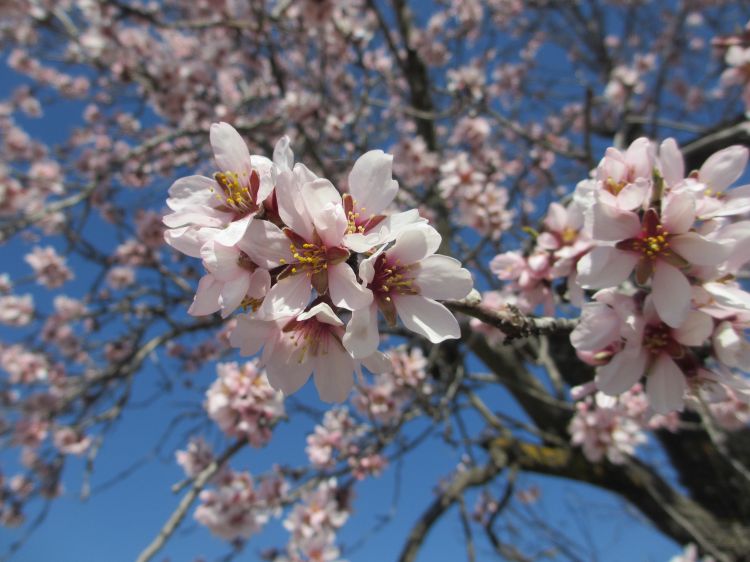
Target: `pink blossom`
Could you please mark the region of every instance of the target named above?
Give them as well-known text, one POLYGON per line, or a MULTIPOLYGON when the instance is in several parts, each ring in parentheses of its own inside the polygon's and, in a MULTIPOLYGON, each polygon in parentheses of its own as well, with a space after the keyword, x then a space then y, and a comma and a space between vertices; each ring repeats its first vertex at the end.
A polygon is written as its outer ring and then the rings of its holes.
POLYGON ((76 455, 82 455, 87 451, 91 444, 91 438, 70 427, 63 427, 56 430, 54 434, 53 441, 56 448, 63 454, 76 455))
POLYGON ((216 165, 219 170, 212 179, 202 176, 191 176, 179 179, 170 188, 167 204, 173 212, 164 217, 164 224, 170 229, 165 232, 165 240, 176 249, 190 256, 200 257, 200 249, 205 242, 211 239, 231 247, 245 234, 247 226, 273 191, 274 177, 273 163, 263 156, 251 155, 239 133, 228 123, 213 123, 210 130, 210 137, 216 165))
POLYGON ((434 254, 441 242, 441 237, 433 228, 422 223, 400 233, 392 246, 380 250, 362 262, 359 271, 361 278, 373 295, 373 304, 353 312, 344 340, 344 345, 357 357, 367 357, 376 350, 379 340, 377 325, 377 310, 381 311, 388 322, 394 326, 397 315, 408 328, 435 343, 460 336, 459 325, 452 313, 435 299, 456 300, 463 298, 471 291, 473 283, 470 273, 461 267, 458 261, 450 257, 434 254))
MULTIPOLYGON (((188 312, 194 315, 205 315, 221 310, 222 317, 226 317, 240 306, 250 307, 256 310, 262 303, 271 286, 271 277, 268 269, 277 266, 281 263, 266 260, 260 252, 256 252, 250 240, 266 245, 266 251, 274 244, 285 244, 283 236, 271 242, 268 237, 262 236, 267 233, 261 225, 266 223, 255 221, 247 227, 246 237, 239 241, 237 246, 226 246, 215 240, 208 240, 201 249, 203 263, 209 273, 201 278, 193 303, 188 312)), ((290 255, 285 245, 281 245, 277 251, 281 255, 290 255)), ((285 258, 277 258, 283 263, 285 258)))
POLYGON ((55 288, 74 278, 73 272, 67 266, 63 257, 58 254, 53 247, 49 246, 44 248, 37 246, 30 253, 25 256, 25 260, 33 269, 39 283, 49 288, 55 288))
POLYGON ((20 296, 10 295, 0 296, 0 323, 11 326, 25 326, 32 320, 34 312, 34 306, 33 297, 29 294, 20 296))
POLYGON ((690 283, 683 270, 692 264, 703 266, 717 265, 727 257, 730 249, 718 242, 709 240, 696 232, 690 230, 695 220, 695 205, 693 197, 685 193, 677 193, 664 198, 661 213, 650 207, 642 217, 631 211, 620 209, 598 200, 592 207, 592 235, 595 240, 616 242, 615 246, 598 246, 578 262, 578 278, 584 287, 604 287, 620 285, 635 268, 637 283, 644 284, 653 277, 652 288, 655 307, 662 319, 672 327, 676 327, 684 321, 690 307, 691 297, 690 283))
POLYGON ((241 355, 253 355, 263 348, 261 363, 266 369, 271 386, 287 395, 296 392, 312 374, 321 399, 328 402, 340 402, 346 398, 353 385, 353 372, 360 373, 363 362, 373 372, 380 372, 384 369, 382 356, 375 352, 362 359, 355 359, 344 347, 342 341, 344 334, 343 323, 327 303, 322 302, 297 316, 268 320, 247 315, 239 317, 237 327, 232 333, 230 339, 232 345, 240 348, 241 355))
POLYGON ((241 368, 237 363, 218 363, 217 368, 218 378, 207 391, 205 407, 209 415, 227 435, 245 438, 255 447, 264 446, 270 439, 273 426, 285 414, 281 395, 270 386, 264 373, 258 369, 257 362, 246 362, 241 368))
POLYGON ((631 339, 627 340, 623 349, 615 354, 609 362, 597 370, 596 381, 597 388, 608 395, 615 396, 631 388, 646 373, 646 391, 649 401, 655 412, 663 414, 683 408, 683 396, 687 388, 686 376, 682 366, 683 361, 690 363, 687 348, 701 346, 710 335, 713 329, 713 324, 709 316, 701 312, 695 311, 690 312, 679 326, 671 327, 660 321, 654 310, 647 304, 642 323, 636 320, 637 326, 631 339))
POLYGON ((177 451, 175 455, 177 463, 181 466, 188 477, 193 478, 209 466, 214 459, 214 454, 210 447, 202 437, 192 438, 191 439, 186 450, 177 451))
POLYGON ((306 452, 312 465, 317 468, 331 468, 335 465, 336 457, 348 451, 354 439, 363 434, 365 428, 357 423, 350 415, 348 409, 344 407, 330 409, 325 413, 321 424, 316 425, 312 434, 308 434, 306 452))
POLYGON ((638 445, 646 442, 646 436, 641 418, 641 412, 630 412, 625 405, 632 394, 640 393, 640 388, 636 386, 616 399, 599 392, 576 404, 576 412, 571 420, 569 428, 572 443, 582 447, 584 455, 590 462, 601 462, 605 456, 613 464, 623 464, 629 456, 633 456, 638 445))
POLYGON ((225 475, 221 478, 214 489, 203 490, 200 494, 201 503, 196 510, 194 516, 197 521, 209 528, 212 533, 226 540, 232 540, 238 538, 248 538, 259 531, 269 519, 269 514, 250 474, 246 472, 240 473, 228 471, 225 475))
MULTIPOLYGON (((367 306, 372 300, 372 294, 358 283, 353 270, 346 262, 350 254, 345 244, 345 238, 350 228, 340 194, 327 179, 310 179, 298 163, 293 171, 288 169, 281 172, 276 189, 276 195, 280 217, 287 226, 283 231, 290 243, 286 252, 270 250, 273 258, 283 263, 288 259, 289 263, 267 295, 262 307, 263 314, 270 317, 288 316, 301 312, 308 304, 313 287, 319 295, 329 294, 333 305, 353 310, 367 306)), ((268 238, 277 239, 280 233, 279 228, 269 222, 262 222, 268 238)))

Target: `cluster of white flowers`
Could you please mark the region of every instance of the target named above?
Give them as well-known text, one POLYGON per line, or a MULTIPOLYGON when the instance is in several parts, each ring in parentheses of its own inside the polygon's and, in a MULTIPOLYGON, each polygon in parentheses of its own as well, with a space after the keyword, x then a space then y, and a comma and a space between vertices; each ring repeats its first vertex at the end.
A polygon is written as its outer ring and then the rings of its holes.
POLYGON ((240 306, 249 311, 240 317, 229 341, 245 355, 253 355, 262 350, 261 364, 266 370, 271 386, 289 394, 299 389, 312 373, 322 400, 340 401, 346 398, 362 365, 374 372, 383 372, 391 365, 379 351, 378 310, 392 326, 399 317, 406 327, 435 343, 460 336, 459 325, 450 311, 436 300, 456 300, 467 296, 473 285, 470 273, 454 258, 435 254, 441 243, 441 237, 415 210, 386 214, 399 189, 392 177, 392 157, 376 149, 357 159, 348 177, 348 192, 343 194, 328 180, 317 176, 300 162, 296 164, 286 136, 276 144, 272 161, 262 156, 251 155, 238 132, 227 123, 212 124, 210 136, 218 170, 214 177, 192 176, 177 180, 170 189, 167 203, 173 212, 164 217, 166 241, 181 252, 202 259, 207 272, 201 280, 190 312, 198 316, 220 311, 225 318, 240 306))

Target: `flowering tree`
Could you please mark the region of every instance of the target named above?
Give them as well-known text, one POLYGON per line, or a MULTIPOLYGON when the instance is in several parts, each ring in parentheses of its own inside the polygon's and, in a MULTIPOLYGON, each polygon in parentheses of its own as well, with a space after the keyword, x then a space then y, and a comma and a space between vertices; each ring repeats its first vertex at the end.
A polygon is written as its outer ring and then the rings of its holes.
POLYGON ((401 561, 414 561, 436 522, 455 513, 464 527, 467 559, 475 559, 475 535, 502 559, 586 559, 586 551, 535 519, 536 546, 509 540, 505 520, 545 491, 515 490, 518 474, 551 475, 601 488, 624 498, 660 532, 688 548, 682 559, 747 560, 750 549, 750 343, 750 299, 745 280, 750 253, 750 185, 744 185, 750 134, 750 9, 745 2, 725 0, 457 0, 425 3, 402 0, 165 0, 7 0, 0 5, 0 37, 6 69, 0 109, 0 240, 3 244, 0 430, 6 463, 0 469, 0 524, 33 527, 34 513, 62 492, 67 459, 86 457, 85 483, 112 428, 128 415, 138 387, 156 390, 155 401, 188 384, 206 423, 177 445, 176 462, 185 472, 174 511, 137 558, 150 561, 189 515, 239 551, 273 519, 281 519, 289 541, 263 553, 267 561, 331 561, 348 555, 336 537, 353 510, 358 482, 380 476, 395 462, 424 462, 413 449, 428 436, 439 440, 462 459, 437 487, 434 500, 402 537, 401 561), (244 448, 283 448, 273 439, 280 425, 312 412, 304 466, 279 462, 253 475, 237 456, 244 448), (293 396, 312 377, 324 409, 293 396), (211 371, 207 385, 189 373, 211 371))

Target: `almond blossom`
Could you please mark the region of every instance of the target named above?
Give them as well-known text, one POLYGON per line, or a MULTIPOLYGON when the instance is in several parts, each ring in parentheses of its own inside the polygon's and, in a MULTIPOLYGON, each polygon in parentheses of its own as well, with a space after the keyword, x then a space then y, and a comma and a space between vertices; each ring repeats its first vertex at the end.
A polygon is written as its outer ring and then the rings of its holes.
POLYGON ((239 317, 237 327, 232 333, 230 339, 232 345, 240 348, 241 355, 252 355, 263 349, 261 364, 266 369, 270 385, 288 395, 295 392, 313 375, 316 387, 322 400, 330 402, 339 402, 345 399, 354 384, 353 373, 361 373, 362 363, 372 372, 380 372, 387 367, 382 355, 375 351, 360 359, 355 359, 343 346, 344 324, 327 303, 320 302, 307 311, 296 316, 267 320, 249 315, 239 317))
POLYGON ((653 277, 652 285, 654 304, 660 316, 672 327, 676 327, 684 321, 690 307, 691 292, 690 283, 683 270, 692 264, 709 266, 718 264, 726 258, 729 252, 727 247, 716 241, 712 241, 692 230, 695 219, 695 201, 689 194, 675 193, 664 198, 661 213, 652 207, 646 210, 642 218, 632 211, 619 209, 600 201, 595 202, 591 211, 592 237, 597 240, 617 243, 613 246, 599 245, 578 262, 578 277, 583 286, 597 288, 615 286, 624 281, 635 268, 637 283, 644 284, 653 277))
POLYGON ((669 326, 660 319, 653 303, 647 299, 643 312, 639 312, 636 305, 626 307, 625 302, 609 301, 617 308, 611 308, 612 314, 593 313, 583 317, 581 322, 571 335, 571 341, 578 351, 594 351, 604 364, 597 369, 595 382, 598 389, 611 396, 616 396, 630 389, 645 375, 646 379, 646 392, 651 406, 658 414, 682 409, 685 391, 689 387, 685 376, 692 375, 697 362, 690 348, 701 346, 713 332, 713 322, 707 314, 697 311, 690 312, 682 323, 676 327, 669 326), (617 317, 625 319, 621 329, 617 317))
POLYGON ((164 217, 164 223, 168 228, 165 234, 165 240, 176 249, 192 257, 200 257, 200 250, 204 243, 212 239, 231 247, 244 235, 249 223, 260 210, 264 200, 270 196, 274 186, 271 161, 263 156, 250 155, 245 142, 234 128, 226 123, 214 123, 210 130, 210 139, 218 172, 211 178, 196 175, 179 179, 170 188, 167 204, 173 212, 164 217))
POLYGON ((283 397, 269 385, 265 373, 259 370, 255 362, 247 362, 241 367, 236 363, 218 363, 217 368, 218 377, 207 391, 205 407, 209 415, 226 434, 247 439, 250 444, 256 447, 263 446, 270 440, 273 426, 284 414, 283 397))
POLYGON ((471 274, 460 266, 460 262, 450 257, 436 254, 442 238, 432 227, 422 224, 417 224, 399 234, 392 246, 380 250, 360 263, 359 275, 373 295, 373 303, 369 306, 354 311, 343 341, 345 346, 357 357, 367 357, 377 349, 379 338, 377 323, 377 310, 381 311, 388 322, 394 326, 398 315, 407 328, 435 343, 460 336, 460 328, 453 314, 434 299, 455 300, 463 298, 471 291, 473 284, 471 274))

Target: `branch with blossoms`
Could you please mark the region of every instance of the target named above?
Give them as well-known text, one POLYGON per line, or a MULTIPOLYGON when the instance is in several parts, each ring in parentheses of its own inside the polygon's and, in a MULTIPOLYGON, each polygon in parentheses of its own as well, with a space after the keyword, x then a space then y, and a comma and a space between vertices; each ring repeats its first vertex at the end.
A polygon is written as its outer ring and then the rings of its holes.
POLYGON ((748 56, 747 10, 741 2, 520 2, 509 0, 446 2, 427 7, 405 0, 264 2, 170 0, 158 6, 123 0, 116 2, 5 2, 0 9, 0 35, 11 79, 0 103, 0 242, 10 256, 0 278, 0 368, 0 442, 4 449, 0 478, 0 525, 17 527, 39 502, 62 496, 70 458, 84 457, 86 495, 113 427, 138 417, 139 407, 175 402, 156 451, 174 445, 186 478, 173 487, 183 500, 141 558, 164 550, 196 502, 195 519, 239 554, 272 519, 282 519, 290 540, 257 556, 273 562, 335 561, 357 552, 338 537, 355 506, 358 483, 391 470, 399 480, 400 466, 423 454, 420 443, 438 444, 448 474, 417 519, 402 551, 416 557, 433 524, 452 511, 457 515, 469 561, 487 546, 503 558, 532 559, 554 552, 574 560, 602 557, 544 521, 546 491, 523 487, 534 474, 554 475, 616 493, 638 509, 662 534, 687 545, 685 555, 741 560, 750 549, 748 330, 747 246, 750 198, 743 182, 747 162, 748 56), (295 417, 312 419, 304 463, 287 464, 275 428, 295 417), (244 448, 278 447, 277 466, 253 475, 248 471, 244 448), (323 401, 338 403, 320 410, 294 395, 311 376, 323 401))

